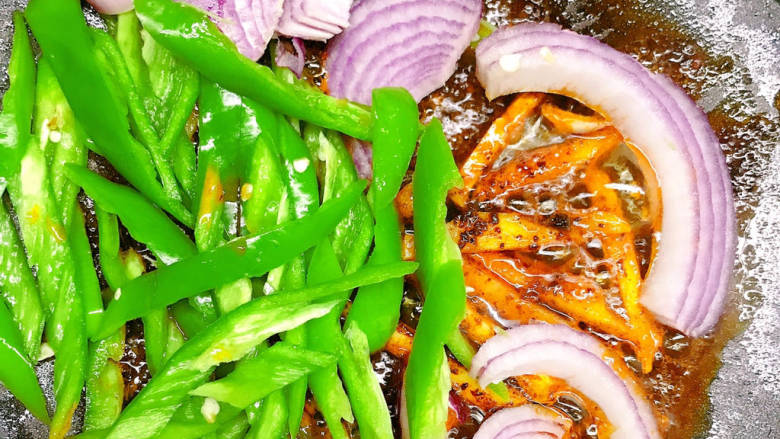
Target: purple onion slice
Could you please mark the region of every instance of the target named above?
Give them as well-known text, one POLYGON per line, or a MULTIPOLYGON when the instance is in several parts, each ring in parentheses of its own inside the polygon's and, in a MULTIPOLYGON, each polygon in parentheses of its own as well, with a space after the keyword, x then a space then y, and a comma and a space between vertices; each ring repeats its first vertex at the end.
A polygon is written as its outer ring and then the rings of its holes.
POLYGON ((283 7, 283 12, 277 29, 279 33, 287 36, 313 40, 325 41, 338 34, 349 25, 351 0, 330 0, 326 1, 312 0, 285 0, 283 7))
POLYGON ((370 105, 371 90, 378 87, 395 86, 406 87, 417 101, 443 85, 455 70, 458 60, 478 30, 481 14, 482 2, 475 0, 361 0, 352 7, 349 27, 335 38, 329 42, 326 66, 328 73, 328 86, 330 94, 370 105), (425 63, 416 62, 425 57, 425 63))
POLYGON ((501 29, 480 43, 477 49, 477 73, 490 98, 521 91, 538 91, 565 94, 593 107, 612 120, 628 139, 640 149, 652 166, 662 190, 662 236, 644 286, 641 301, 662 322, 692 336, 698 336, 712 329, 722 311, 734 252, 734 213, 730 187, 722 153, 709 125, 702 122, 702 113, 686 95, 667 80, 660 80, 632 58, 590 37, 579 35, 550 24, 524 23, 513 27, 501 29))
POLYGON ((659 439, 660 435, 653 413, 637 384, 629 377, 621 377, 612 367, 606 357, 606 350, 593 338, 563 325, 533 324, 513 328, 488 340, 474 358, 471 371, 483 387, 513 376, 530 375, 546 375, 562 379, 600 407, 614 428, 612 439, 659 439))
POLYGON ((203 10, 209 14, 222 32, 235 44, 240 53, 253 60, 257 60, 262 56, 273 34, 282 11, 282 0, 185 0, 184 2, 203 10))
POLYGON ((521 437, 525 438, 540 437, 546 439, 551 438, 560 439, 564 437, 571 427, 571 421, 550 409, 535 404, 527 404, 521 406, 503 409, 493 414, 483 422, 473 439, 511 439, 521 437))

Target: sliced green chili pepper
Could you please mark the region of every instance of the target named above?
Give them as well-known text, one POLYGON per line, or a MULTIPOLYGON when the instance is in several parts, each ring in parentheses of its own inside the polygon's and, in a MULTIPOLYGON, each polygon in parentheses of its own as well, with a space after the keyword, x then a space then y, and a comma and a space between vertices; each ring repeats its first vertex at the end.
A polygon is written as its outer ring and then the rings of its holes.
POLYGON ((87 334, 93 334, 97 329, 102 318, 103 306, 101 291, 94 266, 90 244, 86 233, 83 213, 77 202, 74 200, 75 207, 72 211, 73 216, 70 222, 69 235, 74 261, 75 273, 84 305, 87 334))
POLYGON ((120 240, 117 217, 96 204, 95 209, 98 225, 98 241, 99 261, 102 273, 110 289, 115 290, 127 281, 126 272, 120 254, 120 240))
POLYGON ((372 142, 373 174, 372 185, 369 191, 369 198, 375 210, 391 204, 400 188, 413 154, 419 134, 419 114, 416 102, 406 89, 400 88, 380 88, 372 91, 372 109, 373 123, 372 142))
MULTIPOLYGON (((348 437, 341 421, 343 419, 350 423, 354 421, 351 407, 335 365, 314 372, 309 375, 309 387, 334 439, 344 439, 348 437)), ((307 341, 311 347, 333 354, 340 354, 336 340, 341 337, 339 320, 343 305, 350 292, 346 291, 342 296, 344 300, 327 315, 306 323, 307 341)), ((342 275, 338 259, 328 240, 324 240, 313 251, 308 272, 308 284, 313 285, 335 279, 342 275)))
POLYGON ((286 437, 286 431, 287 425, 285 421, 289 418, 289 414, 287 404, 284 393, 280 390, 272 393, 265 399, 263 400, 259 409, 257 419, 255 419, 247 435, 248 439, 276 439, 280 437, 286 437))
MULTIPOLYGON (((113 183, 82 167, 67 165, 65 172, 73 181, 79 184, 91 198, 96 201, 101 208, 111 213, 118 214, 133 237, 149 247, 161 263, 168 264, 192 256, 196 253, 195 246, 179 227, 168 218, 166 214, 150 203, 141 195, 131 188, 113 183)), ((144 331, 147 355, 147 362, 153 374, 158 371, 164 361, 169 336, 173 335, 166 308, 162 306, 143 315, 144 331)), ((207 318, 214 314, 213 306, 209 309, 210 302, 206 300, 194 301, 198 310, 207 318)), ((90 331, 90 336, 94 336, 94 332, 90 331)))
POLYGON ((124 411, 109 433, 108 438, 145 438, 154 436, 167 422, 190 391, 202 384, 214 368, 219 364, 240 359, 255 346, 273 334, 292 328, 307 320, 321 315, 330 310, 334 303, 330 302, 315 305, 289 304, 268 305, 266 301, 259 299, 224 316, 203 332, 190 339, 171 359, 124 411))
POLYGON ((37 283, 27 262, 24 248, 19 238, 11 216, 0 198, 0 292, 8 305, 21 335, 25 354, 30 361, 37 361, 40 347, 44 323, 44 316, 40 301, 40 294, 37 283))
POLYGON ((97 152, 105 156, 127 180, 156 203, 167 210, 185 224, 192 225, 194 221, 191 213, 179 203, 168 198, 157 179, 153 163, 147 152, 129 133, 129 125, 121 110, 121 105, 112 91, 93 50, 89 31, 78 2, 54 0, 32 0, 28 5, 26 13, 29 23, 45 57, 49 62, 75 115, 87 134, 96 142, 97 152))
POLYGON ((394 276, 404 275, 417 265, 412 263, 404 263, 395 265, 366 269, 332 282, 294 292, 281 292, 254 300, 221 317, 217 321, 185 343, 124 411, 109 433, 108 438, 146 438, 155 435, 173 414, 188 392, 201 385, 218 364, 238 360, 271 335, 291 329, 311 319, 325 315, 337 302, 332 300, 324 303, 307 304, 331 297, 334 291, 347 290, 363 284, 381 281, 394 276))
MULTIPOLYGON (((239 187, 243 176, 245 157, 255 144, 261 133, 258 114, 267 110, 244 98, 240 97, 209 81, 204 81, 201 87, 200 106, 201 121, 199 135, 201 145, 199 157, 199 171, 198 180, 200 184, 198 219, 195 231, 196 242, 200 251, 211 249, 224 243, 227 229, 238 220, 235 214, 236 209, 226 209, 226 202, 235 204, 239 196, 239 187)), ((217 305, 221 312, 226 312, 251 299, 251 285, 248 279, 241 279, 216 288, 215 295, 217 305)))
POLYGON ((53 196, 44 154, 36 139, 31 138, 26 150, 19 175, 19 184, 12 193, 16 192, 15 202, 19 216, 23 238, 27 248, 29 261, 38 267, 38 279, 44 305, 44 312, 51 316, 45 328, 48 340, 57 355, 54 371, 55 397, 57 404, 50 430, 50 438, 63 438, 70 427, 72 415, 79 401, 84 381, 87 353, 84 308, 79 280, 76 275, 72 249, 53 196))
MULTIPOLYGON (((375 438, 392 438, 391 422, 387 405, 371 366, 368 350, 363 348, 365 337, 356 326, 350 324, 348 338, 342 334, 339 319, 343 303, 348 297, 350 290, 343 290, 338 296, 343 302, 326 316, 308 322, 306 326, 311 339, 310 343, 318 349, 335 354, 339 356, 339 368, 348 392, 351 408, 358 423, 362 437, 375 438)), ((338 380, 328 383, 324 381, 328 375, 328 369, 311 375, 310 382, 314 394, 333 407, 330 421, 325 418, 334 437, 342 437, 346 434, 341 426, 339 412, 346 411, 351 419, 350 405, 341 401, 343 391, 338 380), (332 427, 339 424, 338 428, 332 427)), ((328 250, 329 243, 325 240, 313 253, 310 268, 310 282, 322 281, 335 278, 342 274, 333 250, 328 250)))
POLYGON ((50 431, 50 438, 62 438, 70 428, 72 415, 78 403, 84 382, 87 352, 84 307, 72 249, 53 196, 44 154, 35 138, 30 141, 23 159, 19 179, 20 184, 16 189, 16 205, 23 237, 30 262, 38 267, 38 279, 44 305, 44 310, 50 317, 45 328, 48 341, 57 355, 54 370, 55 396, 57 404, 50 431))
POLYGON ((161 431, 154 438, 159 439, 194 439, 206 437, 229 425, 230 421, 241 414, 241 410, 229 404, 221 403, 216 403, 212 400, 208 402, 207 398, 199 397, 188 397, 176 411, 161 431), (203 411, 204 403, 213 410, 219 407, 216 414, 211 413, 208 420, 204 415, 203 411))
POLYGON ((211 324, 214 320, 203 315, 203 313, 197 311, 189 304, 187 300, 182 300, 173 305, 171 309, 172 314, 186 338, 191 338, 211 324))
POLYGON ((405 378, 405 391, 410 435, 411 439, 425 439, 431 437, 439 437, 446 434, 447 389, 442 390, 441 375, 444 342, 455 330, 465 311, 465 290, 460 251, 449 235, 446 226, 446 191, 462 182, 439 121, 434 118, 425 129, 421 137, 413 181, 414 201, 414 220, 416 256, 421 265, 418 274, 425 296, 425 303, 415 335, 405 378))
POLYGON ((274 391, 282 388, 305 376, 315 370, 331 365, 335 365, 336 357, 325 353, 304 349, 282 341, 260 352, 257 356, 238 363, 234 371, 229 374, 224 378, 206 383, 193 390, 190 394, 196 396, 210 397, 218 401, 228 403, 239 408, 243 408, 265 397, 274 391))
MULTIPOLYGON (((304 129, 304 135, 307 145, 324 163, 324 172, 322 186, 323 200, 328 200, 358 178, 351 156, 344 145, 341 135, 332 131, 326 132, 321 129, 308 123, 304 129)), ((331 236, 332 246, 344 271, 348 274, 364 264, 371 245, 373 234, 373 223, 369 206, 365 198, 361 199, 348 215, 336 228, 331 236)))
POLYGON ((21 335, 10 313, 4 303, 0 302, 0 361, 3 365, 0 369, 0 381, 16 398, 20 400, 31 413, 46 424, 50 421, 46 408, 46 402, 38 382, 33 365, 24 353, 23 342, 21 335))
POLYGON ((86 410, 84 416, 84 431, 105 429, 111 426, 121 413, 124 397, 124 380, 119 362, 124 352, 125 336, 125 328, 122 327, 109 337, 91 344, 89 350, 89 370, 86 382, 86 410))
MULTIPOLYGON (((66 272, 71 274, 63 278, 64 289, 60 292, 51 321, 56 329, 56 336, 48 339, 50 343, 55 342, 53 346, 56 356, 54 367, 54 389, 55 399, 57 403, 49 434, 50 439, 64 438, 71 427, 72 417, 81 398, 81 393, 85 382, 87 357, 87 341, 83 301, 81 296, 77 278, 73 274, 74 269, 70 267, 66 272)), ((67 253, 65 257, 72 257, 67 253)))
POLYGON ((250 426, 246 414, 242 413, 218 429, 215 436, 220 439, 240 439, 244 437, 250 426))
POLYGON ((236 239, 225 245, 163 267, 129 282, 118 291, 115 299, 107 308, 99 336, 104 336, 128 320, 144 315, 150 309, 169 305, 181 299, 245 277, 257 277, 295 257, 325 236, 355 202, 362 190, 363 182, 358 182, 338 198, 327 203, 317 212, 304 218, 277 227, 265 233, 236 239))
POLYGON ((116 41, 105 32, 97 29, 90 29, 96 47, 103 52, 113 69, 117 83, 116 89, 120 92, 126 102, 133 124, 133 130, 149 152, 156 168, 167 196, 174 200, 181 201, 182 197, 171 165, 167 159, 166 151, 162 150, 161 141, 149 116, 149 100, 144 97, 131 76, 130 70, 116 41))
MULTIPOLYGON (((193 109, 194 100, 199 94, 200 75, 177 59, 166 49, 156 43, 146 31, 141 31, 143 43, 142 57, 146 62, 151 88, 159 101, 159 106, 154 112, 155 125, 160 136, 163 150, 171 150, 169 143, 173 134, 178 129, 180 133, 179 137, 173 145, 173 169, 180 184, 193 202, 196 198, 197 186, 197 177, 195 148, 186 132, 181 130, 181 116, 170 117, 175 114, 190 116, 193 109)), ((128 33, 141 26, 133 10, 132 17, 126 20, 131 24, 126 26, 128 33)), ((138 34, 133 33, 133 38, 138 34)))
POLYGON ((388 408, 371 363, 369 346, 365 335, 354 322, 345 328, 344 337, 340 338, 342 356, 339 362, 340 368, 360 430, 361 438, 378 439, 393 439, 392 425, 388 408))
POLYGON ((74 184, 63 174, 61 165, 67 163, 86 164, 87 156, 86 140, 83 132, 79 126, 60 88, 56 78, 49 64, 45 59, 41 59, 38 64, 38 75, 37 80, 34 135, 40 140, 51 174, 52 191, 59 210, 62 214, 60 218, 64 225, 68 226, 79 188, 74 184))
POLYGON ((69 178, 80 186, 102 209, 119 217, 135 239, 147 245, 163 264, 169 264, 196 254, 196 249, 193 243, 175 223, 168 218, 166 214, 153 205, 140 194, 131 188, 111 182, 83 167, 71 165, 67 165, 65 171, 69 178))
MULTIPOLYGON (((242 199, 243 221, 249 233, 258 233, 276 225, 284 189, 279 158, 273 140, 268 140, 264 134, 258 137, 246 175, 246 179, 241 191, 242 199)), ((270 129, 263 126, 263 133, 268 133, 270 129)))
POLYGON ((3 104, 0 116, 0 195, 8 183, 18 174, 21 159, 26 150, 30 137, 35 91, 35 63, 25 23, 21 13, 15 12, 13 17, 14 29, 12 51, 8 66, 8 75, 10 79, 10 86, 3 96, 3 104))
MULTIPOLYGON (((372 96, 374 121, 373 142, 373 155, 374 175, 369 194, 374 212, 375 224, 375 244, 369 263, 386 263, 401 260, 401 235, 398 215, 392 202, 399 189, 417 143, 418 131, 418 112, 416 103, 406 89, 392 88, 374 89, 372 96)), ((366 335, 372 352, 383 347, 396 328, 400 315, 400 307, 403 296, 403 279, 392 279, 385 283, 364 287, 358 291, 349 312, 347 322, 355 321, 366 335)))
MULTIPOLYGON (((279 141, 278 146, 282 161, 283 177, 287 191, 291 217, 299 219, 316 210, 319 205, 319 189, 313 160, 305 144, 293 127, 283 116, 279 115, 277 124, 279 141)), ((307 380, 303 378, 286 388, 288 412, 288 427, 291 437, 297 436, 305 404, 307 380)), ((283 289, 295 289, 302 288, 306 282, 304 255, 300 255, 285 265, 285 270, 281 285, 283 289)), ((293 330, 285 335, 285 341, 302 346, 306 345, 306 331, 301 327, 293 330)))
MULTIPOLYGON (((89 344, 89 369, 86 381, 86 408, 84 416, 84 431, 105 429, 111 426, 121 413, 124 400, 124 381, 119 361, 124 354, 125 329, 123 325, 109 337, 89 344)), ((135 260, 128 257, 123 261, 119 253, 119 231, 116 216, 96 206, 99 239, 98 244, 101 269, 111 290, 115 290, 127 280, 141 274, 144 268, 138 270, 133 267, 135 260)))
POLYGON ((364 107, 345 100, 336 99, 310 87, 286 83, 275 76, 272 70, 240 55, 231 41, 210 21, 205 13, 191 6, 171 0, 136 0, 135 5, 138 16, 145 28, 158 43, 189 64, 211 80, 242 96, 246 96, 272 109, 299 119, 342 132, 360 139, 366 139, 370 136, 371 124, 370 114, 364 107))

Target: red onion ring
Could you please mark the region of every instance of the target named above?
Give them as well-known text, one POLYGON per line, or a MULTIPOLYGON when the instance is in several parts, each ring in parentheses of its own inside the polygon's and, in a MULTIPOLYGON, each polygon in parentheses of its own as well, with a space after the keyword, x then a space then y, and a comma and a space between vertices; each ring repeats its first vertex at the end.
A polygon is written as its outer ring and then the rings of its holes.
POLYGON ((351 12, 350 26, 329 43, 326 64, 328 72, 328 88, 332 95, 370 104, 372 89, 385 86, 398 86, 407 88, 417 101, 442 85, 454 72, 458 60, 478 29, 482 5, 479 0, 361 0, 354 5, 351 12), (425 63, 419 63, 421 57, 425 57, 425 63))
POLYGON ((591 38, 563 30, 552 24, 525 23, 498 31, 483 41, 477 49, 477 74, 485 86, 489 97, 520 91, 544 91, 564 94, 594 106, 613 118, 617 127, 635 143, 655 168, 662 191, 663 205, 675 207, 663 209, 662 228, 663 236, 643 289, 642 302, 662 322, 695 337, 711 329, 721 312, 728 283, 734 248, 733 207, 728 179, 719 146, 707 124, 696 123, 695 105, 681 92, 673 93, 668 83, 662 83, 635 60, 591 38), (704 316, 699 325, 691 324, 691 306, 704 316))
POLYGON ((305 66, 305 47, 302 39, 296 37, 291 39, 292 50, 280 42, 276 49, 275 63, 279 66, 283 67, 287 67, 300 78, 305 66))
POLYGON ((637 438, 654 439, 660 438, 653 412, 635 382, 620 377, 605 359, 606 351, 595 339, 563 325, 533 324, 513 328, 488 340, 479 350, 472 362, 471 374, 478 378, 480 385, 484 387, 512 376, 529 375, 547 375, 563 379, 599 406, 604 412, 615 429, 611 437, 615 439, 633 439, 637 438))
POLYGON ((287 0, 284 2, 283 13, 278 28, 278 33, 292 37, 297 37, 309 40, 315 40, 326 41, 340 32, 349 25, 349 16, 351 4, 351 0, 330 0, 326 1, 308 0, 287 0))
POLYGON ((282 12, 282 0, 184 0, 188 3, 208 13, 220 29, 236 46, 240 53, 253 60, 259 59, 264 52, 274 32, 282 12))
POLYGON ((540 437, 546 439, 550 438, 559 439, 563 438, 571 426, 571 421, 555 412, 542 406, 527 404, 526 405, 499 410, 484 421, 475 435, 473 439, 498 439, 533 438, 540 437))

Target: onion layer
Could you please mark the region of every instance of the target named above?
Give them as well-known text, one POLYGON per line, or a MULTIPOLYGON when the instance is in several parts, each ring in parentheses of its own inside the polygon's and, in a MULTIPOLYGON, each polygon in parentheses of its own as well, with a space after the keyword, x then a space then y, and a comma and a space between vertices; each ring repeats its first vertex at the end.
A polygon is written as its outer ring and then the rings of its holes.
POLYGON ((735 244, 734 213, 730 183, 719 144, 702 113, 684 92, 664 77, 652 74, 635 60, 590 37, 576 34, 549 23, 525 23, 500 30, 481 42, 477 49, 477 74, 491 99, 504 94, 532 91, 558 93, 577 99, 601 112, 641 151, 653 167, 662 190, 662 236, 644 286, 641 301, 662 322, 692 336, 699 336, 712 329, 722 311, 733 262, 735 244))
POLYGON ((305 66, 305 47, 303 41, 299 38, 296 37, 291 39, 290 43, 292 47, 288 48, 281 40, 276 50, 275 62, 278 66, 287 67, 300 78, 305 66))
POLYGON ((282 17, 279 22, 278 33, 292 37, 297 37, 309 40, 316 40, 325 41, 339 33, 349 25, 351 0, 285 0, 282 17))
POLYGON ((268 43, 273 35, 282 13, 282 0, 184 0, 190 4, 209 13, 221 31, 231 39, 242 54, 253 60, 259 59, 265 51, 268 43))
POLYGON ((471 374, 478 378, 483 387, 513 376, 528 375, 545 375, 561 378, 595 403, 603 410, 615 430, 612 434, 612 439, 660 438, 655 419, 649 405, 644 399, 637 385, 629 377, 622 379, 605 359, 606 351, 594 338, 562 325, 534 324, 513 328, 488 340, 479 350, 472 362, 471 374))
POLYGON ((406 87, 417 101, 444 84, 455 70, 459 58, 477 31, 481 14, 482 2, 478 0, 361 0, 352 7, 349 27, 329 43, 326 64, 328 72, 328 87, 332 95, 346 98, 366 104, 371 103, 371 91, 375 88, 387 86, 406 87))
POLYGON ((503 409, 495 413, 483 422, 473 439, 504 439, 526 438, 562 439, 571 426, 571 421, 551 410, 537 405, 528 404, 522 406, 503 409))

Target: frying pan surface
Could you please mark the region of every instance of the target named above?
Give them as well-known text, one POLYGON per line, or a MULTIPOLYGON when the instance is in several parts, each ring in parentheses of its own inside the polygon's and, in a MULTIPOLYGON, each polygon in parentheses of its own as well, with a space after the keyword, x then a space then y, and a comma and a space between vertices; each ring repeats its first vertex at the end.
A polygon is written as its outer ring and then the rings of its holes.
MULTIPOLYGON (((727 439, 780 438, 780 146, 780 3, 774 0, 659 0, 595 1, 533 0, 529 1, 487 0, 486 17, 497 25, 508 22, 507 16, 557 21, 579 32, 593 35, 620 49, 631 53, 656 70, 661 66, 675 66, 666 72, 684 85, 708 113, 727 156, 735 192, 740 238, 730 305, 720 331, 723 345, 722 365, 709 389, 711 404, 706 410, 703 429, 698 438, 727 439)), ((46 430, 0 385, 0 438, 45 438, 46 430)), ((0 91, 7 88, 6 67, 10 50, 12 12, 23 7, 27 0, 0 0, 0 91)), ((48 397, 52 400, 53 361, 39 363, 38 372, 48 397)), ((79 408, 74 425, 78 428, 84 408, 79 408)), ((90 20, 99 21, 92 13, 90 20)))

